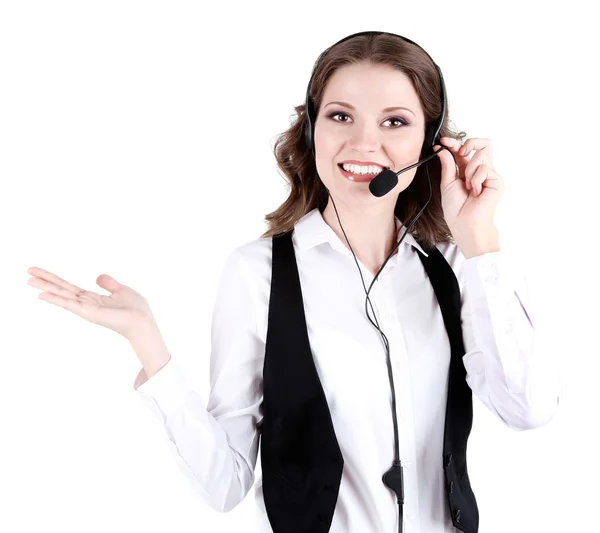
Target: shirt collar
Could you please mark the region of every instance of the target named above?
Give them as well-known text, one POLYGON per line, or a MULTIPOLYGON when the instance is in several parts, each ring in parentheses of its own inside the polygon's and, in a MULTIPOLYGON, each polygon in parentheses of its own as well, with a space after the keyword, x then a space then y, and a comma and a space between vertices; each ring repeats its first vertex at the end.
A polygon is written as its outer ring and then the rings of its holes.
MULTIPOLYGON (((307 213, 296 222, 295 229, 296 241, 300 251, 304 251, 325 242, 329 242, 333 248, 340 250, 344 252, 349 251, 347 247, 343 244, 330 226, 324 220, 321 213, 317 207, 307 213)), ((409 231, 404 238, 401 245, 410 245, 417 249, 428 258, 428 255, 419 244, 409 231)), ((397 240, 399 240, 406 230, 399 219, 395 217, 397 232, 397 240)))

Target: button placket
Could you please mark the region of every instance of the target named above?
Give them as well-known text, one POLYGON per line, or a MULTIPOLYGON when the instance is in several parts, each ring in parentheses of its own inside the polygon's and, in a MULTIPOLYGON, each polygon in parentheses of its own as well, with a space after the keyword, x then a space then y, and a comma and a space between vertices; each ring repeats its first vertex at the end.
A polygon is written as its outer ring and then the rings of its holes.
POLYGON ((378 297, 380 313, 382 319, 387 323, 391 323, 395 321, 395 314, 393 311, 393 305, 394 305, 389 296, 386 292, 387 288, 384 286, 380 286, 380 289, 378 297))
POLYGON ((382 302, 382 295, 377 293, 376 298, 372 298, 374 290, 371 291, 369 296, 379 322, 381 327, 381 322, 388 323, 390 318, 390 314, 385 305, 385 302, 382 302))

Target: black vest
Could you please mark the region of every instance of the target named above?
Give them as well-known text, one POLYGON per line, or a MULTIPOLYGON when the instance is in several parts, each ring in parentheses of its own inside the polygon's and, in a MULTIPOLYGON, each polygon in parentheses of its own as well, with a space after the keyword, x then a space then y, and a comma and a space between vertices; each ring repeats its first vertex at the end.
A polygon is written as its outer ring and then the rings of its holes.
MULTIPOLYGON (((274 533, 325 533, 330 530, 342 475, 344 461, 335 433, 326 398, 312 357, 305 318, 300 282, 292 240, 292 231, 273 237, 272 273, 263 377, 263 419, 261 429, 261 458, 263 490, 266 511, 274 533)), ((443 450, 440 460, 444 470, 448 505, 454 526, 465 533, 478 532, 479 515, 476 500, 470 485, 466 461, 467 442, 472 426, 472 392, 466 381, 466 371, 461 358, 465 353, 462 335, 460 314, 461 300, 458 282, 452 269, 437 248, 427 257, 416 250, 430 280, 440 306, 451 349, 443 450)), ((390 498, 397 497, 390 489, 390 498)))

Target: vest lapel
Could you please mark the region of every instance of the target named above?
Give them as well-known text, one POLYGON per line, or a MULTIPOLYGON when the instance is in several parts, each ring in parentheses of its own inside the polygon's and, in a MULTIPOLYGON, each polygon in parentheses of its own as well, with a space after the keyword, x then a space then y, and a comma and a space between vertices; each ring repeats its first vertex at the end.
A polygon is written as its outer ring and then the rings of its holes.
POLYGON ((344 461, 338 444, 325 395, 315 367, 309 343, 298 271, 290 232, 273 239, 273 262, 263 378, 263 416, 261 452, 265 506, 274 533, 325 533, 329 531, 338 495, 344 461))
POLYGON ((443 464, 446 482, 446 492, 453 525, 458 529, 467 533, 473 533, 478 531, 479 514, 474 494, 471 488, 467 470, 466 457, 467 442, 472 426, 473 413, 472 402, 472 392, 466 381, 466 370, 462 361, 465 351, 462 334, 461 317, 461 297, 458 281, 451 267, 436 247, 427 257, 415 249, 431 282, 439 304, 450 343, 451 350, 443 448, 443 464))

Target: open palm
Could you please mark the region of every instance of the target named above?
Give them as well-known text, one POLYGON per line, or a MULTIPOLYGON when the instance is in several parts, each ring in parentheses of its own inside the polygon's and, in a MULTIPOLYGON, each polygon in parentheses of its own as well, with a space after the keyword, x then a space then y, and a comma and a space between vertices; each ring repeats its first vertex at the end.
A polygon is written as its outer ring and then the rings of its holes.
POLYGON ((66 281, 52 273, 37 267, 31 267, 27 273, 33 276, 27 283, 45 292, 39 293, 39 298, 68 310, 92 323, 106 327, 128 338, 134 329, 144 322, 153 319, 151 310, 146 299, 136 291, 129 287, 118 282, 113 278, 105 274, 100 275, 96 280, 97 285, 111 293, 110 295, 102 295, 91 291, 87 291, 66 281))

